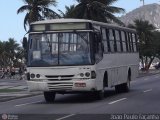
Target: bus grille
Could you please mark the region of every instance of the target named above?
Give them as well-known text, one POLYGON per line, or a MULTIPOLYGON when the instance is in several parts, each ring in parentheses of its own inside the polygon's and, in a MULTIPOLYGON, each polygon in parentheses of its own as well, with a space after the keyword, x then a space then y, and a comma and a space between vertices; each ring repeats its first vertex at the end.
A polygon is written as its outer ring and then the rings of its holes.
POLYGON ((65 81, 72 80, 74 76, 75 75, 46 75, 45 77, 50 81, 58 81, 56 80, 61 81, 65 81))
POLYGON ((73 85, 73 83, 69 82, 70 83, 66 82, 58 82, 54 83, 48 83, 48 86, 49 90, 71 90, 73 85))

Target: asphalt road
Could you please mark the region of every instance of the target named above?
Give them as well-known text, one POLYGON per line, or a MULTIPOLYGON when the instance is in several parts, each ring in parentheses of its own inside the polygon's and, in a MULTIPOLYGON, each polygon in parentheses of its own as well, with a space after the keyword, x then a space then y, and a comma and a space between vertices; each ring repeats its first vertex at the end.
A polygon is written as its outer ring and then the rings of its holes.
MULTIPOLYGON (((42 95, 31 97, 13 100, 6 102, 1 102, 0 105, 0 114, 6 113, 7 114, 13 114, 15 115, 22 114, 26 115, 26 120, 27 120, 27 116, 29 116, 29 114, 34 114, 38 116, 41 114, 48 114, 52 116, 52 120, 85 120, 91 120, 89 119, 96 120, 107 120, 107 117, 114 119, 114 117, 118 117, 120 118, 122 116, 114 116, 112 115, 124 113, 127 114, 141 114, 139 113, 145 114, 149 113, 150 114, 160 113, 160 75, 156 74, 151 76, 143 77, 137 79, 131 82, 131 91, 128 93, 124 93, 118 94, 113 90, 115 89, 106 89, 105 92, 105 98, 102 100, 94 100, 90 95, 84 94, 73 94, 59 95, 59 93, 56 97, 55 103, 50 104, 45 102, 45 101, 42 95), (110 116, 106 115, 110 114, 110 116)), ((45 118, 41 117, 41 119, 47 119, 45 118)), ((160 120, 160 116, 159 115, 159 120, 160 120)))

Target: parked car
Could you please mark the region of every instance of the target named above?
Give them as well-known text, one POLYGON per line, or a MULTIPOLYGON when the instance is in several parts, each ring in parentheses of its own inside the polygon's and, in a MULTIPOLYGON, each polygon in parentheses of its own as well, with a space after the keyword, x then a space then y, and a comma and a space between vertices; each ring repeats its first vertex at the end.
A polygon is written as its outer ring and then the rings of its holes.
POLYGON ((160 67, 160 62, 158 62, 155 66, 154 65, 155 69, 159 69, 160 67))

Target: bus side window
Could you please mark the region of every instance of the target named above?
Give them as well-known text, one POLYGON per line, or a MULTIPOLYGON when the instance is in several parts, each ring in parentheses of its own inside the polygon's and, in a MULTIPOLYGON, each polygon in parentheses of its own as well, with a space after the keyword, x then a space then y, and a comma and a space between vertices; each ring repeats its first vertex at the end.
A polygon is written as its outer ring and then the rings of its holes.
POLYGON ((114 37, 112 29, 109 29, 109 38, 110 44, 111 52, 114 52, 115 51, 114 46, 115 42, 114 41, 114 37))
POLYGON ((127 47, 126 42, 125 32, 123 31, 121 31, 121 36, 123 49, 123 52, 127 52, 127 48, 126 45, 127 47))
POLYGON ((133 51, 131 49, 131 37, 129 32, 127 32, 128 40, 129 52, 133 51))
POLYGON ((119 30, 120 42, 121 52, 123 52, 123 47, 122 38, 121 31, 119 30))
POLYGON ((111 49, 109 36, 109 29, 106 29, 107 42, 108 48, 108 52, 111 52, 111 49))
POLYGON ((126 48, 127 52, 129 52, 129 45, 128 40, 128 36, 127 32, 124 32, 125 36, 126 48))
POLYGON ((95 57, 97 62, 102 59, 103 55, 103 48, 104 50, 102 43, 102 41, 100 33, 95 33, 94 36, 94 41, 95 53, 95 57))
POLYGON ((130 33, 129 32, 131 46, 131 52, 134 52, 133 41, 133 36, 132 35, 134 34, 130 33))
POLYGON ((98 53, 98 37, 95 33, 94 36, 94 43, 93 41, 94 48, 94 52, 95 54, 98 53))
POLYGON ((115 36, 117 47, 117 52, 121 52, 121 48, 120 39, 119 31, 117 30, 115 30, 115 36))
POLYGON ((136 36, 133 32, 132 36, 133 44, 134 53, 135 51, 136 53, 137 49, 136 45, 137 47, 136 42, 136 36))
POLYGON ((108 51, 108 47, 107 38, 106 29, 102 28, 102 40, 104 48, 104 52, 107 53, 108 51))
POLYGON ((114 43, 114 51, 117 52, 117 44, 115 31, 113 28, 112 32, 113 31, 114 43))

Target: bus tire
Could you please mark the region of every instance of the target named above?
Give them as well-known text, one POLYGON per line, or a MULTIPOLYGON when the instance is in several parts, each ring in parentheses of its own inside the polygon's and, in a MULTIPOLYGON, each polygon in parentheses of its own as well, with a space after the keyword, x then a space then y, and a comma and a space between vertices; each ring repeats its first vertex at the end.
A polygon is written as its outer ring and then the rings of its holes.
POLYGON ((102 90, 96 91, 95 90, 95 95, 97 100, 102 100, 104 98, 105 90, 105 82, 106 82, 104 78, 103 81, 103 86, 102 90))
POLYGON ((44 92, 44 97, 46 101, 47 102, 51 103, 54 102, 56 94, 57 93, 50 91, 46 91, 48 92, 44 92))
POLYGON ((121 93, 122 91, 122 84, 118 85, 116 85, 115 88, 115 90, 117 93, 121 93))
POLYGON ((129 74, 128 73, 127 82, 119 85, 116 85, 115 88, 116 92, 120 93, 123 92, 129 92, 130 91, 130 87, 131 75, 129 74))
POLYGON ((102 100, 104 97, 104 90, 99 90, 101 91, 96 91, 95 94, 96 100, 102 100))
POLYGON ((123 86, 122 85, 123 89, 123 92, 129 92, 130 90, 130 86, 131 76, 132 75, 128 74, 127 83, 122 84, 123 86))

